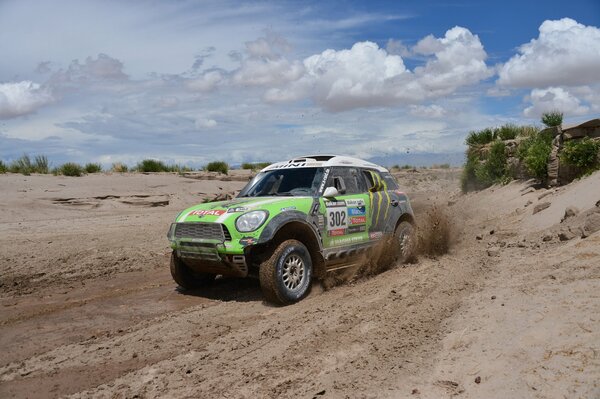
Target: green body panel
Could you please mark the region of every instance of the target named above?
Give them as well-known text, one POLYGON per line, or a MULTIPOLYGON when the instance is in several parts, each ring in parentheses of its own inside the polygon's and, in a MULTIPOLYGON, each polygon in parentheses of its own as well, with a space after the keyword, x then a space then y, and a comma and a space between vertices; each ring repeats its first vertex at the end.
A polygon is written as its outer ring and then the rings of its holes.
POLYGON ((368 194, 355 194, 351 195, 341 195, 332 200, 320 198, 320 211, 325 220, 325 227, 322 231, 324 248, 333 248, 368 242, 371 221, 369 216, 371 207, 368 194))

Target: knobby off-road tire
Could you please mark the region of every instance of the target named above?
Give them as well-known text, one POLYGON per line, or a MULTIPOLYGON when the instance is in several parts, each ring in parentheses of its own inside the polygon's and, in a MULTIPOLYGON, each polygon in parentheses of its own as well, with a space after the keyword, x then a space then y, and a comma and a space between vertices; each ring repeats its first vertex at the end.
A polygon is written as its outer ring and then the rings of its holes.
POLYGON ((188 267, 185 263, 178 258, 174 251, 171 256, 170 268, 171 274, 175 282, 181 287, 187 290, 193 290, 208 286, 213 282, 216 276, 213 274, 197 272, 188 267))
POLYGON ((395 244, 397 247, 397 258, 398 262, 403 263, 413 260, 416 254, 416 248, 417 242, 416 231, 413 225, 406 221, 402 221, 396 228, 394 234, 395 244))
POLYGON ((284 305, 294 303, 302 299, 309 293, 312 283, 312 262, 310 254, 305 245, 296 240, 287 240, 280 244, 269 258, 261 264, 259 272, 260 285, 266 300, 273 303, 284 305))

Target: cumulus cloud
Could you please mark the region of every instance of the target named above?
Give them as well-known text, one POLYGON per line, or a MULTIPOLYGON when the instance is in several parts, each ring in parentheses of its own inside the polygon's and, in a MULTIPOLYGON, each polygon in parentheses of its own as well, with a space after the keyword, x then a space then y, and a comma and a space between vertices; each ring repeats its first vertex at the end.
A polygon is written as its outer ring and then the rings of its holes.
POLYGON ((8 119, 32 113, 37 109, 45 105, 52 103, 54 99, 51 93, 46 87, 42 87, 40 84, 29 81, 20 81, 22 82, 4 83, 0 83, 0 119, 8 119))
POLYGON ((538 37, 519 47, 519 54, 514 56, 500 68, 498 84, 511 87, 520 87, 543 88, 553 86, 571 86, 588 84, 600 82, 600 29, 596 27, 583 25, 570 18, 564 18, 559 20, 546 20, 540 25, 538 37))
POLYGON ((312 98, 316 103, 330 111, 341 111, 361 107, 394 105, 399 103, 410 104, 417 104, 425 100, 448 95, 463 86, 475 84, 493 74, 485 63, 487 55, 478 37, 463 27, 454 27, 446 32, 444 38, 436 38, 430 35, 419 42, 411 51, 428 56, 426 63, 411 71, 407 69, 401 56, 392 54, 371 42, 358 42, 351 48, 337 51, 330 49, 305 59, 303 63, 305 72, 300 78, 281 88, 271 88, 265 94, 264 99, 269 102, 278 102, 296 100, 306 97, 312 98))
POLYGON ((538 117, 545 112, 556 110, 559 110, 568 115, 586 115, 590 110, 588 106, 582 105, 581 101, 571 93, 563 88, 559 87, 552 87, 544 89, 533 89, 528 97, 532 105, 523 110, 525 115, 531 117, 538 117))
POLYGON ((289 46, 284 39, 275 35, 271 34, 266 37, 260 38, 254 41, 246 42, 246 51, 247 57, 242 59, 240 68, 234 72, 232 79, 234 84, 244 86, 278 86, 298 79, 304 74, 304 67, 301 62, 288 60, 282 53, 289 50, 289 46))

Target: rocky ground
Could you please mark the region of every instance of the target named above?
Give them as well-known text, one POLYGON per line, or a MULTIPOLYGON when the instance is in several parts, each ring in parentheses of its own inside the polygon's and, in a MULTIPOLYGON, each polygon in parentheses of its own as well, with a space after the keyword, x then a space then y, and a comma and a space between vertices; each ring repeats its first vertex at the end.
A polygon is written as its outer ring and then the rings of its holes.
POLYGON ((397 266, 378 275, 355 280, 326 290, 316 283, 309 298, 289 307, 273 307, 263 301, 257 280, 221 279, 209 290, 192 294, 178 291, 168 272, 169 247, 164 235, 171 221, 186 205, 235 192, 249 176, 241 173, 226 181, 200 176, 119 174, 91 175, 79 178, 0 174, 0 397, 215 397, 400 398, 479 397, 600 398, 600 203, 600 173, 559 189, 547 190, 519 182, 463 196, 458 189, 458 169, 423 170, 395 172, 412 199, 415 210, 422 220, 433 203, 449 216, 452 228, 452 246, 448 254, 435 257, 421 255, 416 263, 397 266))

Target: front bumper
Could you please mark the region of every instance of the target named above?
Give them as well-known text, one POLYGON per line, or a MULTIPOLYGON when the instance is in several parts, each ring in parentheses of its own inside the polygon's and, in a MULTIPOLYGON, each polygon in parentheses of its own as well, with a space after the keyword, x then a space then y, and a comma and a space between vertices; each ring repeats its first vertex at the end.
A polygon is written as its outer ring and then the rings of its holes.
POLYGON ((172 223, 167 236, 177 257, 194 270, 200 272, 240 277, 245 277, 249 274, 243 247, 236 246, 230 241, 225 240, 230 237, 224 226, 214 223, 172 223))

